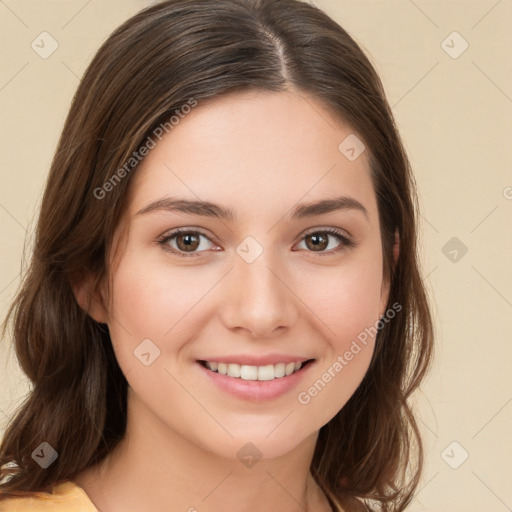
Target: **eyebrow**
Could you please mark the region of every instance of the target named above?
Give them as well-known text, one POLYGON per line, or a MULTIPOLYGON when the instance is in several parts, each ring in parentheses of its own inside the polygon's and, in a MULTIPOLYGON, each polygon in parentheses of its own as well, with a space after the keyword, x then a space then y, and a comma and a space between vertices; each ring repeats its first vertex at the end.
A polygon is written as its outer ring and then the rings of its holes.
MULTIPOLYGON (((137 212, 136 215, 141 215, 156 211, 163 211, 178 212, 201 216, 217 218, 230 221, 233 221, 235 217, 233 210, 207 201, 190 200, 186 199, 165 197, 152 202, 137 212)), ((362 212, 369 222, 369 217, 367 209, 356 199, 348 196, 341 196, 331 199, 325 199, 309 203, 299 204, 293 211, 291 215, 291 220, 306 218, 341 210, 353 210, 362 212)))

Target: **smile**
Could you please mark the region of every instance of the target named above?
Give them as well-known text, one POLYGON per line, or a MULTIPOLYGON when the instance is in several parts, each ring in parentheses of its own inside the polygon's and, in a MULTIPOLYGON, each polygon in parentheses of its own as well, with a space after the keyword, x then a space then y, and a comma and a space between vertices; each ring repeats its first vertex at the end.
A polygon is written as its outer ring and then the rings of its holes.
POLYGON ((204 366, 213 372, 230 377, 251 381, 267 381, 288 376, 300 370, 302 366, 309 362, 296 362, 271 364, 260 366, 247 365, 232 363, 227 364, 210 361, 200 361, 204 366))
POLYGON ((316 364, 316 359, 296 358, 284 355, 275 355, 258 356, 238 355, 224 356, 220 363, 215 356, 208 359, 196 360, 196 367, 201 370, 200 373, 206 378, 205 382, 224 392, 244 401, 260 402, 277 399, 295 389, 316 364), (271 361, 281 361, 271 365, 271 361))

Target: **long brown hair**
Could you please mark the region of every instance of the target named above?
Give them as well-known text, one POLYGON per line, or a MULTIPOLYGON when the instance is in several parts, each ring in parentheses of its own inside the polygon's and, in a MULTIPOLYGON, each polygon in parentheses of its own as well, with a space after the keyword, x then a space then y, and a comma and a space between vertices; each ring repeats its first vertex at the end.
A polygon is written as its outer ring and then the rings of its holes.
POLYGON ((157 128, 191 100, 199 102, 240 90, 299 91, 322 103, 333 115, 353 127, 368 149, 381 229, 385 277, 390 280, 389 304, 399 303, 402 309, 379 329, 373 358, 366 376, 347 404, 321 429, 310 470, 327 495, 346 505, 360 501, 384 511, 402 511, 411 500, 421 473, 423 454, 420 432, 407 399, 419 385, 432 361, 433 325, 426 292, 420 274, 417 247, 418 202, 412 172, 380 80, 367 57, 348 33, 321 10, 297 0, 168 0, 145 9, 117 28, 94 56, 76 92, 50 170, 42 202, 31 261, 14 302, 8 312, 4 328, 11 322, 16 355, 33 388, 7 427, 0 449, 0 499, 49 492, 53 485, 72 478, 110 453, 125 433, 127 408, 127 382, 114 356, 107 326, 94 321, 76 302, 72 286, 84 273, 93 272, 99 280, 108 273, 107 263, 114 231, 122 214, 134 169, 127 169, 107 190, 105 186, 157 128), (48 442, 58 453, 57 461, 43 470, 30 455, 41 442, 48 442), (392 259, 396 231, 400 236, 400 249, 396 265, 392 259))

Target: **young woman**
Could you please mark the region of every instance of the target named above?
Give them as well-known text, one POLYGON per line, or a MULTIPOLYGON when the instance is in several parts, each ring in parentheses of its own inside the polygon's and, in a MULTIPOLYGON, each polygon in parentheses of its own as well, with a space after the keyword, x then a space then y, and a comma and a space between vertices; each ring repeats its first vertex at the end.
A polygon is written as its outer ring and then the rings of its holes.
POLYGON ((147 511, 297 511, 405 510, 420 478, 423 455, 420 435, 408 401, 429 367, 432 350, 432 320, 419 269, 416 241, 417 205, 413 177, 378 76, 355 41, 320 9, 294 0, 168 0, 144 10, 120 26, 96 53, 77 90, 53 161, 42 203, 31 265, 9 313, 17 356, 34 388, 8 426, 0 450, 0 510, 147 511))

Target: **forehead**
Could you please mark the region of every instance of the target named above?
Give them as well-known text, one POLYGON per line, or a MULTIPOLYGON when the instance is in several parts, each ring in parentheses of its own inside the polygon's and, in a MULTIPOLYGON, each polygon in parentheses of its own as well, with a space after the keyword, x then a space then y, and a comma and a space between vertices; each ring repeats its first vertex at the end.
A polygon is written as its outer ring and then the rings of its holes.
POLYGON ((182 116, 179 121, 145 157, 136 170, 131 187, 129 211, 132 215, 150 202, 168 195, 218 203, 228 206, 236 214, 250 219, 257 211, 264 210, 276 215, 299 202, 343 195, 349 195, 364 203, 370 215, 377 215, 367 151, 363 151, 356 159, 349 159, 343 151, 347 141, 358 141, 351 127, 339 120, 324 106, 304 93, 250 91, 231 94, 201 103, 182 116))

